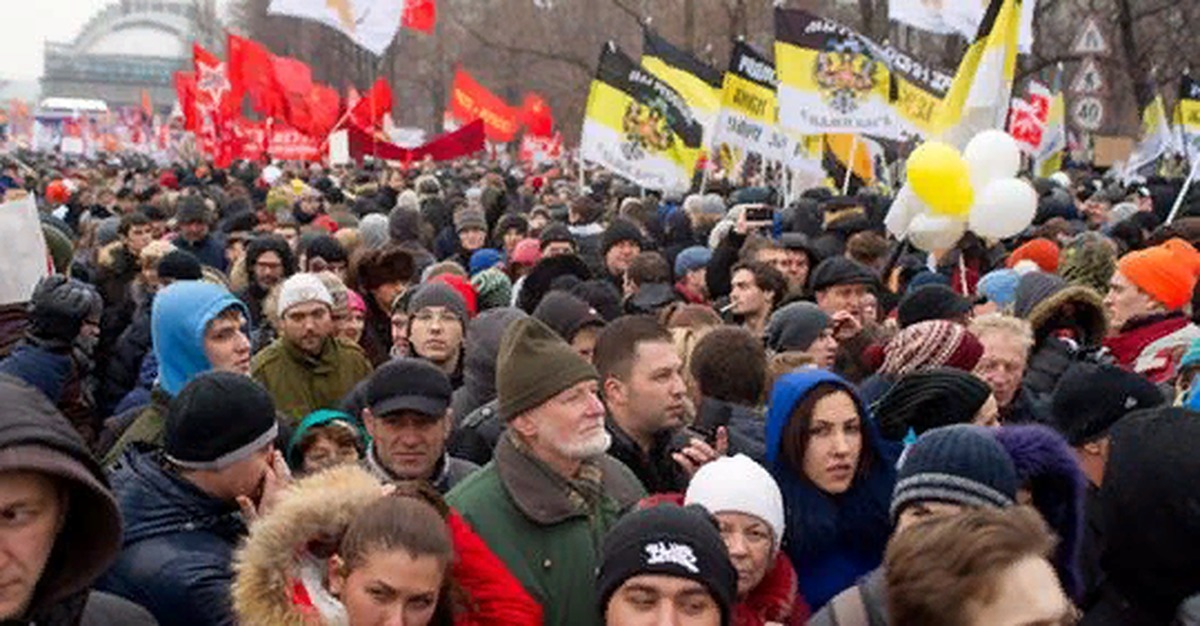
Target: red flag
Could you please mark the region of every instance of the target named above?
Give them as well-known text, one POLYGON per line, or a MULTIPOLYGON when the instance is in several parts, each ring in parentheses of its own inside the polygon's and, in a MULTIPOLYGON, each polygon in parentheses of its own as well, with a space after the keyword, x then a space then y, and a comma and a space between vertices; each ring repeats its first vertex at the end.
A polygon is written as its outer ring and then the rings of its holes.
POLYGON ((285 100, 285 111, 283 117, 289 125, 297 129, 310 129, 312 124, 312 115, 309 105, 309 99, 313 89, 311 67, 299 60, 287 57, 273 56, 271 61, 276 81, 285 100))
POLYGON ((538 93, 530 92, 525 95, 521 110, 522 122, 528 130, 529 134, 540 137, 548 137, 552 134, 553 126, 553 118, 551 110, 545 100, 538 93))
POLYGON ((519 127, 518 112, 503 100, 478 83, 464 70, 458 67, 454 80, 451 99, 452 114, 463 124, 481 118, 484 122, 487 138, 494 142, 505 143, 512 140, 519 127))
POLYGON ((282 117, 286 110, 286 100, 276 81, 271 53, 260 43, 230 34, 227 43, 229 68, 232 83, 240 86, 250 98, 251 106, 258 113, 266 117, 282 117))
POLYGON ((148 122, 153 115, 153 107, 150 95, 147 89, 142 89, 141 94, 141 108, 148 122))
POLYGON ((405 5, 402 17, 402 25, 407 28, 420 31, 429 34, 433 33, 436 22, 436 7, 435 0, 405 0, 405 5))
POLYGON ((390 113, 392 109, 393 95, 389 85, 383 78, 379 78, 369 90, 354 104, 349 117, 356 125, 365 130, 370 131, 380 124, 385 114, 390 113))
POLYGON ((230 126, 236 115, 236 103, 225 63, 198 44, 193 44, 193 56, 196 83, 195 96, 198 129, 197 138, 202 151, 213 157, 217 167, 227 167, 231 164, 236 147, 236 140, 230 126))
POLYGON ((384 159, 407 162, 418 161, 428 156, 437 161, 447 161, 472 155, 483 150, 485 146, 485 135, 483 120, 477 120, 455 131, 441 135, 421 146, 410 149, 402 148, 389 142, 378 140, 365 131, 353 125, 347 127, 349 150, 352 157, 358 161, 365 155, 373 155, 384 159))
POLYGON ((311 122, 308 134, 313 137, 324 139, 335 126, 339 117, 340 97, 337 91, 329 86, 319 84, 314 86, 309 98, 309 108, 311 115, 311 122))
POLYGON ((174 83, 180 108, 184 117, 184 129, 193 132, 197 126, 195 107, 195 96, 196 82, 194 72, 176 71, 174 75, 174 83))

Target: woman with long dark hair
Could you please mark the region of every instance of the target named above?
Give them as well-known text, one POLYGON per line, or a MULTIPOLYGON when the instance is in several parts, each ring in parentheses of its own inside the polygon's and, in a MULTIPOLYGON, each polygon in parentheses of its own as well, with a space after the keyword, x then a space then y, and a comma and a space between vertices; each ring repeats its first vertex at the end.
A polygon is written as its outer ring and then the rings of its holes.
POLYGON ((853 385, 826 370, 801 370, 779 377, 772 391, 766 426, 766 466, 781 488, 786 514, 784 549, 797 569, 800 591, 814 611, 880 564, 890 531, 888 509, 895 478, 896 447, 884 441, 853 385))

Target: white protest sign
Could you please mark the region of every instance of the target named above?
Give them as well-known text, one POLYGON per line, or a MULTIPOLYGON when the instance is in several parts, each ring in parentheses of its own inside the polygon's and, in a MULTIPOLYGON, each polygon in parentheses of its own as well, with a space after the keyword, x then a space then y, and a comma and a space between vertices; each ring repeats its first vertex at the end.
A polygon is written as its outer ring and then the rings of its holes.
POLYGON ((24 302, 29 300, 37 283, 49 273, 47 249, 34 196, 28 195, 21 199, 0 204, 0 240, 6 243, 0 247, 0 290, 0 305, 24 302))

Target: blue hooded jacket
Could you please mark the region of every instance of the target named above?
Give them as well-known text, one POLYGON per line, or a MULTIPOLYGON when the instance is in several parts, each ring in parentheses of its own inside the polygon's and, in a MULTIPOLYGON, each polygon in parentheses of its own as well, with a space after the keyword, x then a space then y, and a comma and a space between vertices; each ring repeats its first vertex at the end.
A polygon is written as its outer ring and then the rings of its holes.
POLYGON ((247 307, 224 287, 200 281, 181 281, 170 285, 155 297, 152 310, 151 329, 154 355, 159 364, 158 383, 165 392, 173 397, 196 375, 212 368, 203 348, 206 328, 208 323, 230 307, 238 307, 247 321, 250 317, 247 307))
POLYGON ((896 449, 884 442, 867 408, 852 385, 838 376, 825 370, 805 369, 782 376, 773 387, 766 423, 766 466, 780 486, 784 498, 786 525, 784 548, 796 567, 800 591, 815 613, 834 596, 852 585, 879 565, 891 530, 888 510, 895 481, 896 449), (856 476, 848 491, 837 496, 825 493, 792 467, 782 453, 782 438, 794 410, 816 386, 823 383, 840 387, 853 397, 863 418, 863 445, 859 462, 860 469, 866 463, 867 473, 856 476))

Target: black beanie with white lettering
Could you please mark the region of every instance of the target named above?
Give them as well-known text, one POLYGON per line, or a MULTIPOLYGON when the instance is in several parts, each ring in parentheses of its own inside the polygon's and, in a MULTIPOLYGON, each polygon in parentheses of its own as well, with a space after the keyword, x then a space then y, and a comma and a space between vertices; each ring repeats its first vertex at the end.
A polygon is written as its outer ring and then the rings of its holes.
POLYGON ((608 533, 603 541, 602 560, 597 577, 599 609, 602 618, 607 612, 609 600, 628 579, 642 575, 661 575, 692 580, 704 585, 720 608, 723 626, 729 626, 737 590, 737 574, 731 562, 715 520, 702 508, 695 506, 683 507, 673 504, 662 504, 630 513, 620 520, 608 533))

